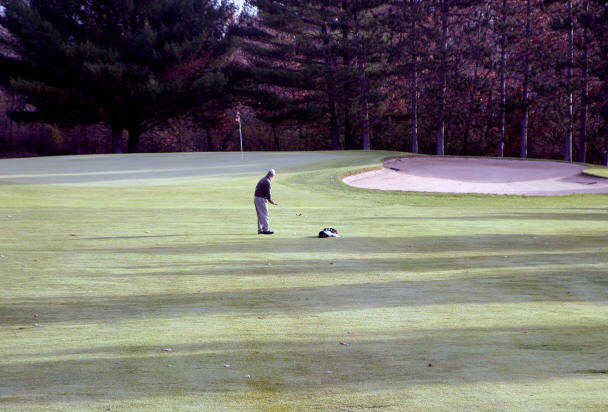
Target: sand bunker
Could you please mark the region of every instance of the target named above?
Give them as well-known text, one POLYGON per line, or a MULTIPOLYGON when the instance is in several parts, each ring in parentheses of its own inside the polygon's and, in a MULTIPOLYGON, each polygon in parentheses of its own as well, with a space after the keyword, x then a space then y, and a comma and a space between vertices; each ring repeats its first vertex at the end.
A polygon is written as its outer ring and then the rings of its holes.
POLYGON ((426 192, 495 194, 506 195, 528 195, 539 196, 566 195, 580 193, 608 193, 608 180, 585 175, 581 173, 586 167, 579 165, 553 161, 531 161, 479 158, 457 158, 420 156, 390 159, 385 162, 383 169, 359 174, 343 178, 346 184, 361 188, 426 192))

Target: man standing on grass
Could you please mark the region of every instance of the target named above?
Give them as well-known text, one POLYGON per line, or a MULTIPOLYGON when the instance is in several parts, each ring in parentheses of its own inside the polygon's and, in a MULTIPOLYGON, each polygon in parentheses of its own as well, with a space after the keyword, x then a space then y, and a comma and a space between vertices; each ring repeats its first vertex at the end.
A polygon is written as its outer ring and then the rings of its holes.
POLYGON ((276 205, 271 194, 271 180, 275 177, 276 173, 274 169, 270 169, 265 177, 260 180, 257 185, 255 191, 254 204, 255 204, 258 220, 258 234, 273 234, 274 232, 269 229, 269 220, 268 203, 276 205))

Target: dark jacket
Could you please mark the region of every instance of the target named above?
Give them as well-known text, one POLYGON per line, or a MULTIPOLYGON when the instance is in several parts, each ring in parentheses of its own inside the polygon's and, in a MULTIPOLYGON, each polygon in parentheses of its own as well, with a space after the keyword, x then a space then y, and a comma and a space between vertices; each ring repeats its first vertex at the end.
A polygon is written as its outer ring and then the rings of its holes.
POLYGON ((266 176, 260 180, 257 185, 255 191, 255 196, 267 199, 269 201, 273 201, 271 193, 271 182, 270 177, 266 176))

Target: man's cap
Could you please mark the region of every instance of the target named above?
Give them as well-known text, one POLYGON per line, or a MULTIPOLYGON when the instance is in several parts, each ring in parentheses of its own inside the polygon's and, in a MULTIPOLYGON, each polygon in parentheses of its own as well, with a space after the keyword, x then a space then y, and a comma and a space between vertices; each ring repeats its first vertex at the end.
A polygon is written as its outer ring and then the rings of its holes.
POLYGON ((276 171, 274 169, 270 169, 267 174, 270 175, 274 176, 275 174, 276 176, 276 171))

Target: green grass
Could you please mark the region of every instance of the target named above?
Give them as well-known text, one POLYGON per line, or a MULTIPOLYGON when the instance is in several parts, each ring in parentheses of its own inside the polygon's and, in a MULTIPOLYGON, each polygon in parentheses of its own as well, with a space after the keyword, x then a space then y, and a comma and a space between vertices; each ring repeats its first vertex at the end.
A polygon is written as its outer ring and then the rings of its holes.
POLYGON ((244 165, 237 154, 102 156, 0 161, 0 251, 0 409, 189 410, 247 409, 262 410, 467 409, 608 410, 608 195, 581 195, 551 198, 418 194, 361 190, 343 185, 341 176, 357 169, 372 168, 389 152, 348 153, 250 154, 244 165), (251 194, 256 181, 270 165, 279 169, 272 193, 287 207, 305 212, 305 219, 271 208, 274 237, 257 237, 251 194), (339 228, 345 238, 320 240, 313 236, 326 225, 339 228))
POLYGON ((608 178, 608 168, 604 167, 596 166, 592 166, 587 169, 584 170, 583 173, 586 174, 597 177, 608 178))

